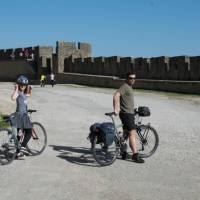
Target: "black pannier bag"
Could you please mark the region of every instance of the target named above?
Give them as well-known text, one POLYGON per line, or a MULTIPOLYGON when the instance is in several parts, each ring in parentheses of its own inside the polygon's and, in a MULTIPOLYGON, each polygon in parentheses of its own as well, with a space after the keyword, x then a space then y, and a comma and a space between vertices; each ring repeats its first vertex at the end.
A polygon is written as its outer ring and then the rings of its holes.
POLYGON ((139 108, 138 106, 138 112, 139 116, 145 117, 150 116, 151 112, 150 114, 150 109, 149 108, 144 106, 140 106, 139 108))
POLYGON ((90 126, 90 131, 89 138, 91 143, 93 143, 94 139, 95 134, 96 135, 98 136, 96 144, 102 143, 107 144, 105 145, 110 146, 113 142, 115 138, 115 128, 113 124, 114 123, 108 122, 104 122, 106 123, 96 123, 90 126))
POLYGON ((97 144, 101 142, 102 142, 102 138, 100 138, 100 127, 100 123, 96 123, 90 126, 90 132, 88 137, 91 143, 93 143, 95 135, 98 135, 99 137, 97 139, 97 144))

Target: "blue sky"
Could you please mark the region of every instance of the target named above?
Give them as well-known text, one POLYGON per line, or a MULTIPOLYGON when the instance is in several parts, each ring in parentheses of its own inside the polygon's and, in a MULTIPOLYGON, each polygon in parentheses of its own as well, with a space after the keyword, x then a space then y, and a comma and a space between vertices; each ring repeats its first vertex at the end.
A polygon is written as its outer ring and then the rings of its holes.
POLYGON ((200 0, 33 0, 0 0, 0 17, 1 21, 0 30, 0 49, 23 47, 42 45, 56 45, 56 41, 61 40, 72 42, 89 42, 92 46, 92 56, 112 56, 116 55, 121 56, 145 57, 168 56, 177 56, 182 55, 195 56, 200 55, 200 0))

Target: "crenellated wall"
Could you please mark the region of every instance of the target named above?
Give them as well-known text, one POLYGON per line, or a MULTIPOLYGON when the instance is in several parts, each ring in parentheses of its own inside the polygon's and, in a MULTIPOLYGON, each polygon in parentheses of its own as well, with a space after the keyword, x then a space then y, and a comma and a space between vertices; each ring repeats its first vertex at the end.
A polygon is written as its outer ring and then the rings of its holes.
POLYGON ((111 57, 101 57, 91 58, 93 57, 85 58, 66 58, 64 64, 64 72, 88 74, 110 76, 117 76, 121 78, 124 78, 127 72, 131 71, 136 73, 137 79, 144 79, 167 80, 171 80, 194 81, 200 81, 200 56, 196 57, 181 56, 175 57, 165 57, 141 58, 143 57, 138 58, 126 57, 113 56, 111 57))
POLYGON ((118 56, 104 57, 91 57, 91 45, 87 43, 77 43, 73 42, 57 41, 55 52, 53 46, 39 46, 11 49, 0 49, 0 81, 14 80, 18 74, 26 74, 31 79, 39 79, 42 73, 47 75, 53 72, 57 76, 57 82, 69 81, 69 77, 77 79, 78 83, 83 80, 86 83, 90 85, 99 85, 96 83, 92 83, 93 80, 102 79, 101 84, 106 87, 109 80, 105 77, 118 77, 120 81, 125 78, 127 72, 132 72, 136 73, 137 83, 141 83, 136 87, 143 88, 171 91, 186 92, 192 92, 200 93, 198 88, 200 83, 200 56, 189 57, 185 56, 167 57, 165 56, 148 58, 140 57, 135 58, 131 57, 122 57, 118 56), (77 77, 76 74, 80 74, 77 77), (185 85, 187 89, 184 89, 185 85))
POLYGON ((5 61, 0 61, 0 80, 3 81, 15 81, 17 76, 21 74, 23 74, 30 78, 30 79, 34 79, 36 78, 36 74, 34 68, 34 64, 32 62, 28 62, 24 60, 19 59, 14 62, 3 60, 5 61))
POLYGON ((30 59, 32 58, 32 54, 36 55, 35 47, 25 47, 27 48, 23 48, 9 49, 0 49, 0 60, 9 60, 13 58, 14 59, 24 59, 22 58, 30 59))
MULTIPOLYGON (((62 73, 64 70, 65 63, 65 59, 68 58, 72 57, 72 59, 77 58, 83 58, 91 56, 91 48, 90 44, 86 43, 82 43, 80 42, 76 44, 75 42, 68 42, 58 41, 56 44, 56 53, 53 52, 53 47, 51 46, 40 46, 30 47, 11 49, 1 49, 0 52, 0 61, 7 61, 2 65, 0 62, 0 69, 2 68, 6 68, 8 64, 8 66, 16 66, 13 70, 19 71, 21 70, 15 69, 18 67, 22 70, 18 65, 19 65, 18 60, 20 60, 28 62, 32 65, 34 70, 33 72, 36 78, 38 78, 43 74, 50 74, 51 72, 58 73, 62 73)), ((76 64, 76 68, 80 67, 80 66, 77 62, 76 64)), ((21 71, 22 74, 25 72, 21 71)))
POLYGON ((37 53, 35 47, 26 47, 26 48, 6 49, 1 49, 0 52, 0 80, 15 80, 17 75, 22 74, 24 74, 28 76, 29 78, 33 79, 37 77, 37 64, 35 61, 34 57, 38 56, 36 55, 37 53))

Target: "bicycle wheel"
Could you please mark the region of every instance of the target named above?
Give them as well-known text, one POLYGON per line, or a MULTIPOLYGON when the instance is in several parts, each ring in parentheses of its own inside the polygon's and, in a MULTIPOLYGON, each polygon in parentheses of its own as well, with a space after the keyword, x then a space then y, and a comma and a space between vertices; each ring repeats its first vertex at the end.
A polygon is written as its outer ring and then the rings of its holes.
POLYGON ((157 133, 155 129, 152 127, 148 125, 141 125, 137 130, 137 144, 138 152, 141 156, 141 157, 145 158, 149 157, 153 154, 154 154, 158 146, 159 142, 159 138, 157 133))
POLYGON ((28 152, 32 154, 33 155, 38 155, 42 153, 46 147, 47 141, 47 136, 46 132, 44 128, 41 124, 37 122, 33 122, 32 124, 33 126, 32 130, 32 134, 31 138, 28 143, 26 147, 28 152))
POLYGON ((117 154, 117 146, 115 141, 110 145, 108 146, 102 142, 98 143, 100 142, 97 143, 98 139, 98 135, 97 134, 94 138, 93 144, 92 145, 92 149, 93 155, 95 159, 101 166, 105 166, 110 165, 116 160, 117 154))
POLYGON ((0 129, 0 164, 5 165, 10 163, 15 159, 16 155, 16 146, 14 140, 14 138, 12 138, 12 134, 11 130, 5 128, 1 128, 3 129, 0 129))

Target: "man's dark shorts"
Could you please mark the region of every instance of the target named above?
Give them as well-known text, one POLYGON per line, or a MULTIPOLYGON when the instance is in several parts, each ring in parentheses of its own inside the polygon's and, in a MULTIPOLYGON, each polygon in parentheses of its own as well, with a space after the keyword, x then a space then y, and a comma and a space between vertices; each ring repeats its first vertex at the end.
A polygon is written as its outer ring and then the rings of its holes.
POLYGON ((119 116, 121 120, 123 125, 123 129, 125 129, 129 131, 134 130, 136 129, 135 120, 134 114, 126 113, 120 113, 119 116))

